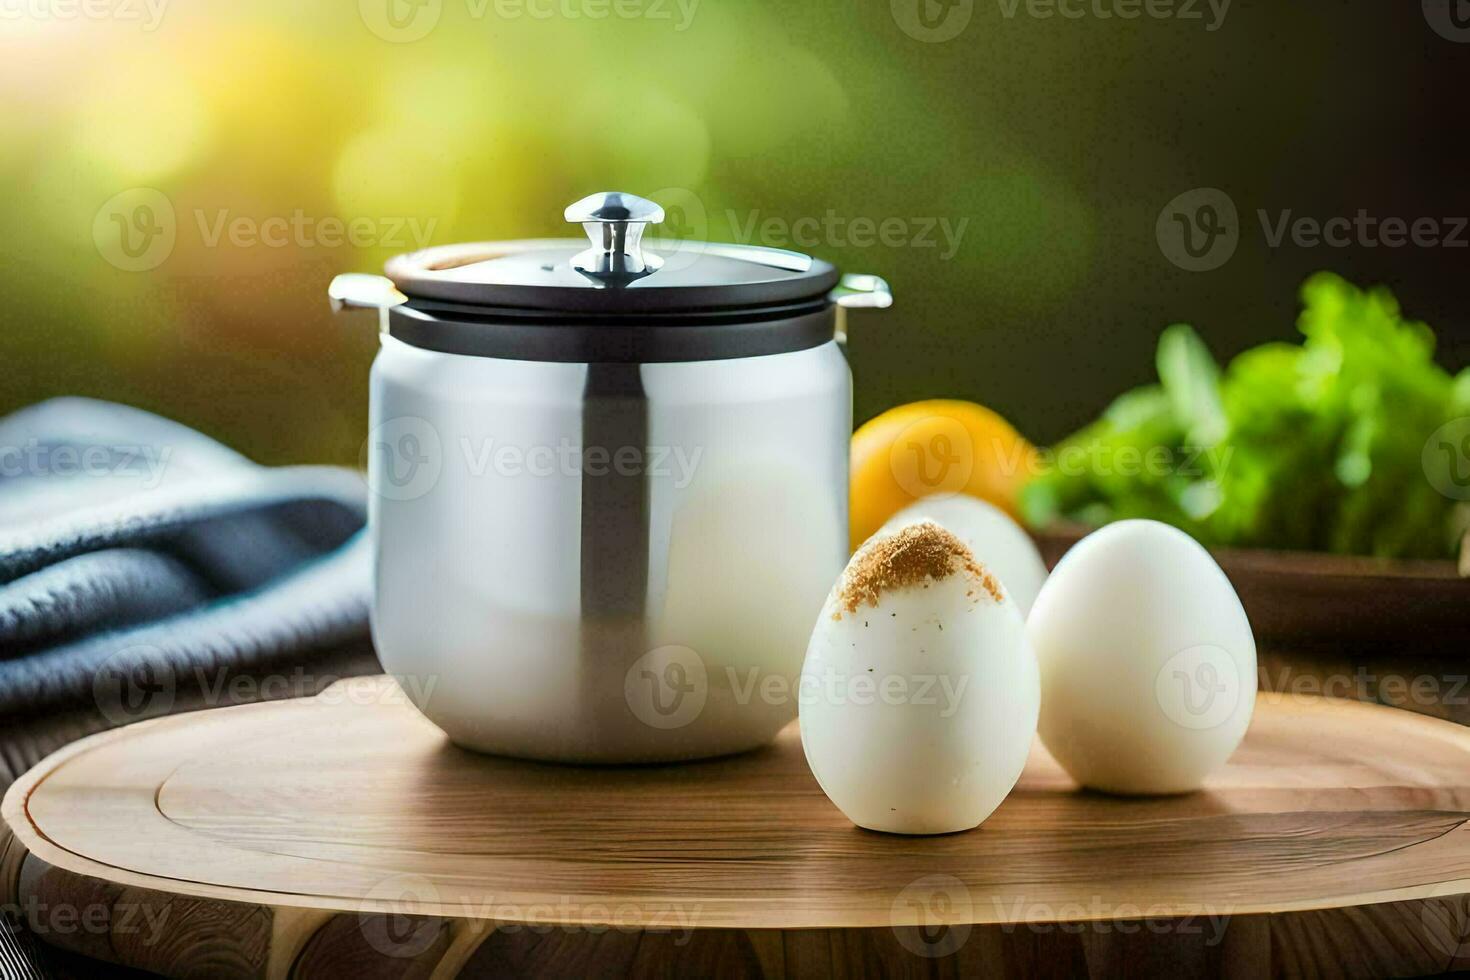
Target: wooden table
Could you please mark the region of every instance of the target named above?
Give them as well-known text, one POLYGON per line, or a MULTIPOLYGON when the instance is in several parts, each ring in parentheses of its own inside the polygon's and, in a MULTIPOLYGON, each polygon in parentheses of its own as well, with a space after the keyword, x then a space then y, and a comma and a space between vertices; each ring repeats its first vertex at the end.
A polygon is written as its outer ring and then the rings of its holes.
POLYGON ((91 737, 58 752, 11 787, 2 808, 17 840, 0 864, 1 882, 45 941, 103 959, 173 975, 419 976, 655 972, 667 975, 918 975, 990 972, 1199 975, 1414 974, 1470 966, 1470 733, 1446 722, 1374 705, 1262 694, 1246 744, 1200 794, 1128 800, 1079 791, 1038 746, 1016 791, 978 831, 911 839, 857 830, 824 798, 807 770, 794 724, 767 750, 693 765, 589 769, 474 756, 450 745, 384 677, 342 682, 317 697, 166 718, 91 737))

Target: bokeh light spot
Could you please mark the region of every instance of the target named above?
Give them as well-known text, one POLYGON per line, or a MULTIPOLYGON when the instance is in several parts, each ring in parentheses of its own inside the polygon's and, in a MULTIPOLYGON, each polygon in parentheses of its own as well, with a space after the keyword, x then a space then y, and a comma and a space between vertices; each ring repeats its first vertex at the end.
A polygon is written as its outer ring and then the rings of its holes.
POLYGON ((423 139, 409 127, 380 126, 362 133, 347 144, 337 158, 332 189, 342 219, 368 218, 378 221, 403 219, 416 221, 426 228, 431 222, 438 238, 454 219, 459 203, 458 154, 451 148, 423 139))
POLYGON ((125 70, 114 64, 105 83, 90 87, 94 95, 78 112, 72 145, 81 155, 99 162, 109 169, 122 186, 168 177, 200 157, 209 144, 211 125, 206 107, 185 79, 172 73, 162 63, 148 68, 131 61, 125 70))

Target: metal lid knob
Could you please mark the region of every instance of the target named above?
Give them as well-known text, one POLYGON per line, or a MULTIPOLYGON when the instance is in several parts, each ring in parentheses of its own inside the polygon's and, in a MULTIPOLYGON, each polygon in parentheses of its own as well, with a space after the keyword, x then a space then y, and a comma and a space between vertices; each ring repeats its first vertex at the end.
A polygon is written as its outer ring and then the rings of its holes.
POLYGON ((655 202, 623 192, 603 192, 588 196, 567 207, 563 215, 567 221, 582 224, 592 246, 572 258, 572 265, 579 272, 605 285, 623 285, 656 271, 662 263, 655 257, 644 257, 641 251, 641 241, 646 225, 664 222, 664 210, 655 202))

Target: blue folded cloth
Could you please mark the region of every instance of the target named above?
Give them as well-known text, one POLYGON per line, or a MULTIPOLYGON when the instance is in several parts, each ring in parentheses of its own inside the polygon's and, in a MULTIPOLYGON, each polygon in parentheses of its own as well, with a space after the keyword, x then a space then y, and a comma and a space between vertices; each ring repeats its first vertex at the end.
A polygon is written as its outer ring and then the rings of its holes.
POLYGON ((91 731, 178 710, 314 692, 339 677, 379 670, 368 639, 369 559, 361 532, 367 507, 364 480, 355 470, 322 466, 265 468, 184 426, 126 406, 69 397, 45 402, 0 420, 0 720, 0 783, 7 783, 48 751, 91 731))

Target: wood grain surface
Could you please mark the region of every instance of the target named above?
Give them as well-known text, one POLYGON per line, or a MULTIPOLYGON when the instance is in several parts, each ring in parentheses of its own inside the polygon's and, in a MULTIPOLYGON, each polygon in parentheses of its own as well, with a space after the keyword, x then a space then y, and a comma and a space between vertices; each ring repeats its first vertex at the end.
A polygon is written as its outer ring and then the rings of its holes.
POLYGON ((824 797, 807 770, 794 725, 770 748, 728 759, 676 766, 577 768, 482 757, 455 748, 382 677, 343 682, 318 697, 160 719, 79 741, 46 760, 7 792, 2 813, 26 853, 0 859, 0 881, 44 941, 113 962, 177 976, 455 976, 630 972, 739 975, 945 975, 984 970, 1120 975, 1158 968, 1176 975, 1415 975, 1470 965, 1470 730, 1403 711, 1318 697, 1262 694, 1246 744, 1201 793, 1158 799, 1123 799, 1079 791, 1039 746, 1014 794, 978 831, 913 839, 857 830, 824 797))

